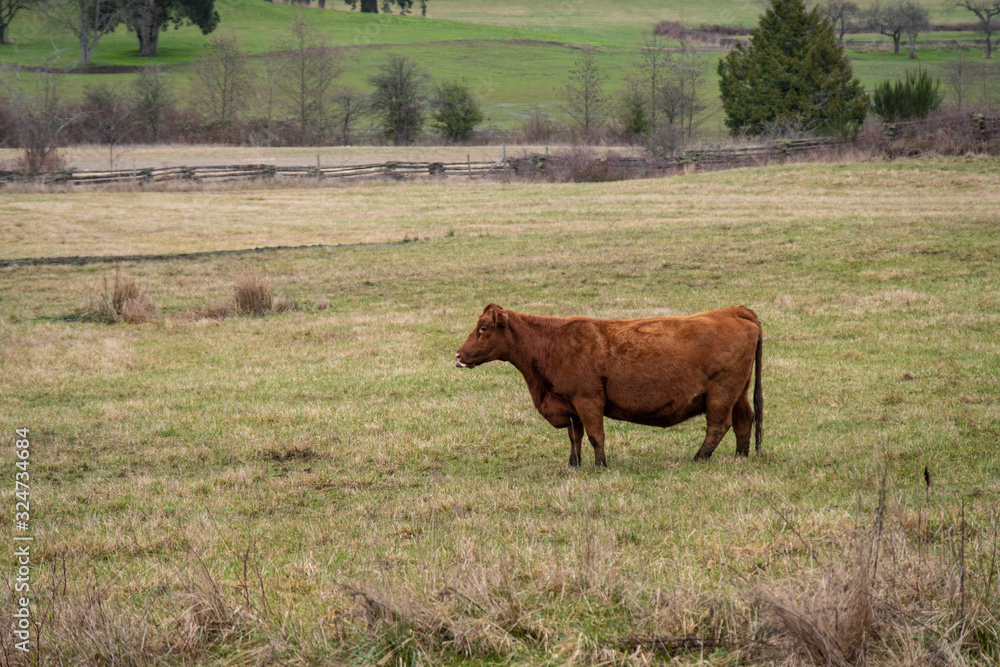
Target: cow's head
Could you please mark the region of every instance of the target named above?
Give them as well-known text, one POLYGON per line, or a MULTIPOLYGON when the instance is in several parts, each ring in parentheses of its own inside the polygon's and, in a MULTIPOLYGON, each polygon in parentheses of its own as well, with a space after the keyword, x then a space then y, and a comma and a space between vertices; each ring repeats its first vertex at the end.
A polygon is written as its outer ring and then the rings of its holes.
POLYGON ((456 354, 456 366, 462 368, 472 368, 481 364, 496 360, 507 360, 509 348, 509 319, 508 312, 500 306, 490 303, 484 310, 479 318, 475 328, 456 354))

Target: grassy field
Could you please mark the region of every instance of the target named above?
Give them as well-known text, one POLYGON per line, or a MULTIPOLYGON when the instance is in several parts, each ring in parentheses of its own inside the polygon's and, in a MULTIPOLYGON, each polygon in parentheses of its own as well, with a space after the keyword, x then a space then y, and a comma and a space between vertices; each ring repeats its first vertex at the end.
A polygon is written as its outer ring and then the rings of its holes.
MULTIPOLYGON (((256 246, 324 244, 313 248, 115 265, 3 267, 0 271, 0 362, 4 441, 13 445, 15 428, 30 428, 33 617, 41 624, 43 664, 387 664, 648 664, 675 654, 680 664, 801 664, 818 641, 833 659, 857 647, 871 664, 995 664, 1000 657, 997 578, 1000 410, 1000 271, 995 202, 985 195, 1000 188, 998 160, 972 158, 888 163, 791 165, 606 184, 439 182, 173 192, 5 193, 2 258, 234 250, 256 246), (764 321, 765 448, 745 461, 734 458, 732 434, 705 465, 690 461, 704 433, 701 417, 668 431, 608 421, 608 469, 567 467, 568 440, 536 414, 517 370, 501 363, 459 372, 453 354, 490 300, 526 313, 622 317, 681 314, 743 302, 764 321), (80 317, 118 270, 144 286, 162 314, 146 324, 99 324, 80 317), (238 275, 262 271, 293 310, 264 317, 219 316, 238 275)), ((3 533, 13 534, 14 447, 4 447, 3 533)), ((8 556, 2 575, 13 586, 14 561, 8 556)), ((3 605, 0 626, 9 627, 13 605, 3 605)))

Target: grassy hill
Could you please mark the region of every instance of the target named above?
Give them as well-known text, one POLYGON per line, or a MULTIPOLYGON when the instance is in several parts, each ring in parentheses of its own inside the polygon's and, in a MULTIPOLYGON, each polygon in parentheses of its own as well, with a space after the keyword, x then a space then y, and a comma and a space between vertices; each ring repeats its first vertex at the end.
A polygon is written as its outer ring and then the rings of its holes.
MULTIPOLYGON (((236 33, 245 52, 258 56, 273 50, 276 41, 299 12, 307 13, 311 23, 330 36, 331 42, 344 47, 345 71, 341 83, 365 89, 367 79, 390 52, 415 57, 434 79, 465 79, 483 100, 489 126, 508 127, 518 124, 535 104, 558 116, 558 90, 565 84, 567 73, 583 47, 597 49, 599 66, 609 77, 608 88, 619 87, 638 46, 658 21, 669 19, 687 22, 753 25, 760 10, 758 3, 670 2, 601 3, 594 0, 568 0, 562 3, 546 3, 431 0, 427 17, 360 14, 333 0, 330 9, 302 8, 252 0, 219 0, 217 7, 223 20, 218 30, 236 33)), ((126 72, 99 73, 111 68, 136 67, 154 63, 169 67, 183 99, 190 96, 189 83, 192 67, 211 38, 190 27, 163 32, 157 58, 138 58, 136 38, 123 27, 102 39, 89 72, 73 69, 80 58, 72 36, 49 30, 31 13, 22 13, 10 28, 13 44, 0 47, 0 65, 15 66, 47 66, 70 70, 64 76, 64 92, 76 98, 86 86, 98 81, 117 83, 134 76, 126 72)), ((916 62, 869 46, 889 41, 881 36, 858 36, 850 50, 857 73, 868 87, 886 78, 898 77, 916 62)), ((707 47, 700 57, 707 75, 703 94, 714 108, 718 97, 714 67, 724 50, 707 47)), ((942 64, 954 58, 954 50, 941 45, 921 47, 918 62, 940 76, 942 64)), ((936 19, 955 20, 955 14, 945 14, 939 3, 927 2, 936 19)), ((973 34, 946 35, 970 43, 973 34)), ((920 39, 941 41, 942 37, 929 32, 920 39)), ((718 123, 711 120, 709 135, 718 131, 718 123)))

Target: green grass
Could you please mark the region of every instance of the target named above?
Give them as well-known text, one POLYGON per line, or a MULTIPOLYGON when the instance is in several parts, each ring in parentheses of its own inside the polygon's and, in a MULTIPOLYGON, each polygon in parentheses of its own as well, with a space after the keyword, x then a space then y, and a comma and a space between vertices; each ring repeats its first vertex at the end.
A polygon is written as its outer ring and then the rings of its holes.
MULTIPOLYGON (((233 664, 273 658, 293 665, 421 657, 425 664, 553 664, 627 658, 612 648, 628 636, 707 637, 756 632, 767 614, 759 595, 791 589, 817 594, 873 519, 883 467, 889 479, 886 533, 894 540, 873 589, 879 604, 905 613, 919 633, 898 629, 876 638, 871 659, 897 665, 882 648, 899 639, 918 663, 945 645, 984 665, 997 608, 987 581, 996 518, 1000 299, 994 205, 984 194, 1000 187, 996 160, 972 158, 876 164, 792 165, 597 185, 459 182, 160 193, 7 194, 3 229, 38 228, 3 251, 5 256, 66 254, 58 239, 75 239, 82 254, 225 249, 257 245, 374 242, 368 244, 120 266, 160 305, 162 322, 128 326, 80 322, 75 315, 115 269, 109 265, 9 267, 0 272, 0 366, 5 428, 30 427, 36 614, 51 620, 43 647, 71 661, 171 654, 174 663, 233 664), (730 434, 706 465, 690 461, 703 435, 703 418, 666 431, 608 421, 609 470, 567 468, 568 441, 535 413, 519 373, 503 363, 460 372, 452 359, 485 302, 532 313, 626 317, 688 313, 741 302, 756 309, 764 324, 765 441, 763 453, 738 461, 730 434), (205 318, 205 306, 231 299, 233 280, 250 269, 268 274, 277 295, 298 301, 300 310, 261 318, 205 318), (965 507, 966 618, 983 642, 959 641, 948 629, 959 615, 957 573, 961 504, 965 507), (45 236, 44 210, 61 212, 58 236, 45 236), (924 466, 934 481, 925 493, 924 466)), ((716 664, 736 664, 745 649, 737 642, 711 655, 716 664)), ((682 664, 699 664, 698 651, 681 655, 682 664)), ((0 515, 5 532, 13 529, 10 512, 0 515)))

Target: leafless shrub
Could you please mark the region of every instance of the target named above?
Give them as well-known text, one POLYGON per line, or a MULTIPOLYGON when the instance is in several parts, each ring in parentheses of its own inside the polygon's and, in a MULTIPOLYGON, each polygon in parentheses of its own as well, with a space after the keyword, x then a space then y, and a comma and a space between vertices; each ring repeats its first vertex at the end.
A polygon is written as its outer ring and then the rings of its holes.
POLYGON ((519 143, 532 144, 542 144, 550 142, 554 137, 556 133, 556 126, 547 113, 537 106, 533 108, 531 113, 521 126, 519 131, 520 137, 519 143))
POLYGON ((33 79, 24 84, 16 81, 11 82, 6 79, 2 82, 9 98, 8 113, 14 118, 12 142, 24 149, 24 154, 15 162, 14 169, 26 173, 38 173, 63 168, 63 162, 57 151, 65 131, 80 115, 68 108, 61 95, 56 75, 48 73, 36 73, 33 79))
POLYGON ((923 119, 911 122, 872 126, 861 131, 858 136, 857 146, 887 155, 892 158, 914 156, 924 154, 951 155, 964 155, 970 153, 1000 154, 1000 133, 991 130, 988 119, 982 122, 987 125, 986 132, 968 108, 947 107, 934 112, 923 119))
POLYGON ((554 152, 546 156, 535 154, 522 158, 513 158, 510 162, 517 176, 532 179, 540 179, 558 182, 605 182, 637 177, 645 173, 645 169, 641 161, 624 157, 613 151, 608 151, 603 156, 593 149, 581 146, 576 146, 567 150, 554 152))
POLYGON ((85 317, 109 324, 122 322, 132 324, 136 324, 159 320, 159 309, 142 286, 131 276, 123 275, 116 270, 113 283, 109 288, 107 277, 104 281, 104 289, 100 294, 91 299, 85 310, 85 317))

